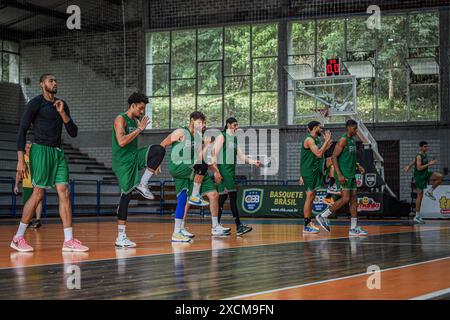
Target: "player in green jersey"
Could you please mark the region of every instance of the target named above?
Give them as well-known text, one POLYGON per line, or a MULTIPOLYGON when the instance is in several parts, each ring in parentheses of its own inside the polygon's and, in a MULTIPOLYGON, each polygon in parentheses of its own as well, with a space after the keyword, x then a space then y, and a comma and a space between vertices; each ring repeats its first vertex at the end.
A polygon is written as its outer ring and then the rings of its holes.
POLYGON ((261 168, 261 161, 247 158, 242 152, 238 146, 237 139, 238 123, 236 119, 232 117, 226 120, 226 124, 224 129, 221 133, 215 140, 212 155, 212 162, 217 164, 217 166, 222 177, 222 181, 218 184, 219 200, 219 224, 220 222, 225 202, 229 195, 230 199, 230 206, 235 222, 237 235, 239 236, 252 231, 252 228, 241 223, 237 203, 237 191, 235 181, 237 159, 246 164, 255 165, 261 168))
MULTIPOLYGON (((164 147, 172 146, 169 162, 169 172, 174 179, 177 196, 177 207, 175 213, 175 224, 172 236, 172 242, 189 242, 193 235, 185 230, 184 219, 185 213, 187 212, 190 201, 187 201, 187 195, 190 193, 198 192, 198 198, 205 194, 208 198, 210 207, 212 223, 212 235, 225 235, 229 234, 230 229, 222 227, 218 221, 218 194, 213 181, 207 173, 208 169, 208 164, 203 160, 205 157, 205 152, 211 142, 209 139, 203 140, 203 131, 206 119, 203 113, 197 111, 190 114, 189 127, 177 129, 164 139, 162 143, 164 147), (200 175, 203 177, 200 185, 195 177, 200 175), (200 190, 195 191, 196 187, 200 190)), ((216 168, 212 168, 218 179, 220 174, 216 168)))
POLYGON ((134 247, 137 245, 126 237, 126 224, 128 213, 128 207, 132 197, 132 190, 136 191, 146 198, 152 200, 155 198, 148 188, 148 183, 153 174, 157 172, 162 161, 165 155, 165 149, 160 145, 150 145, 139 149, 137 138, 145 129, 149 122, 149 118, 145 115, 140 122, 136 120, 143 116, 145 111, 145 106, 148 102, 148 98, 144 95, 140 93, 133 93, 128 99, 129 106, 127 111, 118 115, 115 119, 112 134, 112 168, 117 178, 121 192, 120 202, 117 210, 118 222, 118 236, 115 243, 116 247, 134 247), (144 168, 145 170, 140 179, 139 172, 144 168))
POLYGON ((422 218, 420 212, 424 191, 431 182, 432 188, 425 192, 425 195, 432 200, 437 201, 433 193, 436 188, 442 183, 443 179, 443 174, 436 172, 431 172, 428 168, 433 165, 437 164, 437 160, 433 159, 434 160, 429 161, 428 156, 428 151, 429 149, 428 144, 425 140, 419 143, 420 148, 420 152, 416 156, 415 160, 408 165, 404 170, 407 172, 414 166, 414 179, 416 186, 417 197, 416 200, 416 214, 414 219, 414 223, 419 224, 425 224, 425 222, 422 218))
POLYGON ((330 215, 345 205, 349 203, 351 216, 351 227, 349 233, 350 236, 365 236, 369 233, 357 225, 357 197, 356 172, 357 168, 363 175, 365 172, 364 168, 357 163, 356 154, 356 144, 354 138, 357 134, 358 126, 357 122, 353 120, 348 120, 346 123, 346 132, 339 140, 333 152, 332 159, 335 171, 335 177, 338 188, 341 190, 342 194, 341 198, 332 206, 316 217, 317 222, 326 230, 330 231, 328 220, 327 220, 330 215))
POLYGON ((308 124, 307 131, 307 135, 301 146, 301 164, 300 168, 302 180, 306 191, 306 198, 304 206, 304 234, 315 234, 319 233, 319 229, 311 220, 313 203, 316 197, 316 192, 318 189, 323 187, 324 181, 323 164, 325 160, 323 159, 325 152, 332 146, 332 137, 330 132, 326 131, 324 134, 324 144, 321 139, 322 133, 322 127, 320 122, 316 121, 313 121, 308 124))

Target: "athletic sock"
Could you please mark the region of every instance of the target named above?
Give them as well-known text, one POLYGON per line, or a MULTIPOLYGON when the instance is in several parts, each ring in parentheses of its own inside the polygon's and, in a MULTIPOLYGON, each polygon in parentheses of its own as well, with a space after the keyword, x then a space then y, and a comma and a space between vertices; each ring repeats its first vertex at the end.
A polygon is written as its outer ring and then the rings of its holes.
POLYGON ((214 228, 218 226, 218 217, 211 216, 213 217, 211 217, 212 221, 212 228, 214 228))
POLYGON ((421 218, 421 216, 420 212, 416 212, 416 216, 414 217, 418 218, 421 218))
POLYGON ((181 225, 181 229, 184 230, 185 230, 185 222, 186 221, 182 220, 181 225))
POLYGON ((72 240, 73 238, 73 231, 72 227, 68 228, 64 228, 64 232, 65 242, 68 241, 72 240))
POLYGON ((25 233, 26 229, 27 231, 28 224, 23 224, 25 223, 20 222, 19 227, 15 236, 16 237, 23 237, 25 233))
POLYGON ((351 229, 353 229, 357 227, 357 218, 353 218, 352 216, 351 221, 351 229))
POLYGON ((242 224, 239 217, 236 217, 235 219, 235 223, 238 229, 242 224))
POLYGON ((181 232, 183 220, 181 219, 175 219, 174 232, 175 233, 179 233, 181 232))
POLYGON ((321 215, 322 217, 327 218, 333 213, 329 210, 331 209, 326 209, 321 215))
POLYGON ((304 218, 304 226, 307 227, 311 222, 311 218, 304 218))
POLYGON ((118 225, 118 237, 121 237, 126 236, 126 225, 118 225))
POLYGON ((149 169, 146 169, 143 174, 141 178, 140 183, 141 185, 148 186, 148 183, 153 174, 149 169))
POLYGON ((201 184, 194 182, 194 185, 192 195, 195 196, 200 194, 200 190, 201 184))

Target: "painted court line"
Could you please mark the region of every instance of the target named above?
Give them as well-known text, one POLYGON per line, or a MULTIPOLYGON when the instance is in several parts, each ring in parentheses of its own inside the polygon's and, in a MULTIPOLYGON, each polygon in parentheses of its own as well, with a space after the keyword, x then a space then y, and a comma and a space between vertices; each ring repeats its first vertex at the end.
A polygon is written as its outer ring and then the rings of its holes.
MULTIPOLYGON (((259 295, 268 294, 287 290, 301 288, 321 284, 333 282, 335 281, 349 279, 362 276, 367 276, 367 273, 361 273, 348 276, 329 279, 300 285, 292 286, 259 292, 227 298, 222 300, 235 300, 247 298, 259 295)), ((395 270, 416 266, 450 259, 450 255, 449 257, 440 258, 421 262, 395 267, 380 270, 380 272, 395 270)))
MULTIPOLYGON (((291 241, 274 243, 264 244, 251 245, 239 246, 232 246, 227 248, 215 249, 207 249, 187 250, 182 253, 201 252, 205 252, 217 250, 226 250, 244 248, 251 248, 267 246, 272 246, 288 244, 316 242, 323 241, 331 242, 335 240, 349 239, 353 237, 346 236, 341 237, 329 238, 324 238, 312 240, 302 241, 291 241)), ((146 254, 142 255, 119 258, 113 258, 91 259, 83 260, 76 263, 92 262, 103 261, 108 261, 137 258, 155 256, 164 256, 168 255, 177 254, 177 252, 165 252, 167 253, 150 254, 146 254)), ((0 267, 0 270, 11 269, 20 269, 34 267, 50 266, 59 265, 65 264, 61 262, 53 262, 55 263, 39 264, 29 265, 25 266, 7 267, 0 267)), ((371 237, 380 236, 400 234, 409 233, 417 233, 417 231, 399 231, 401 232, 381 233, 377 234, 369 235, 366 239, 371 237)), ((438 228, 430 227, 430 230, 425 230, 422 232, 427 232, 440 230, 445 229, 450 229, 450 228, 438 228)), ((117 249, 117 250, 122 250, 126 248, 117 249)))
POLYGON ((409 299, 411 300, 427 300, 431 299, 448 294, 450 293, 450 288, 446 288, 448 289, 445 289, 433 292, 420 296, 409 299))

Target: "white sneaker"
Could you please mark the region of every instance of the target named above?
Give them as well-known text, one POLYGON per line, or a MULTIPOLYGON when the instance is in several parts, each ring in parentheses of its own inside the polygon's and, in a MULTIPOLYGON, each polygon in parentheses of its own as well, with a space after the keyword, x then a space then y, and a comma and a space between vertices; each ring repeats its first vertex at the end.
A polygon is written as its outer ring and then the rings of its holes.
POLYGON ((135 243, 130 240, 125 236, 119 236, 116 240, 115 245, 116 247, 125 248, 132 248, 136 247, 136 243, 135 243))
POLYGON ((426 224, 426 222, 419 216, 415 216, 413 220, 414 224, 426 224))
POLYGON ((227 232, 231 232, 231 228, 226 227, 221 224, 219 224, 220 227, 227 232))
POLYGON ((149 187, 145 185, 140 184, 134 189, 145 198, 149 200, 154 200, 155 198, 153 194, 150 191, 149 187))
POLYGON ((195 235, 189 232, 185 229, 183 229, 185 228, 181 229, 180 233, 186 237, 193 238, 195 237, 195 235))
POLYGON ((228 231, 226 231, 226 229, 219 225, 215 226, 217 227, 211 229, 212 235, 215 236, 226 236, 230 235, 230 232, 228 231))
POLYGON ((172 242, 190 242, 191 240, 192 239, 186 236, 181 233, 173 233, 172 236, 172 242))
POLYGON ((189 197, 188 202, 190 204, 194 206, 208 206, 209 204, 209 202, 203 199, 200 194, 196 194, 198 195, 193 195, 189 197))

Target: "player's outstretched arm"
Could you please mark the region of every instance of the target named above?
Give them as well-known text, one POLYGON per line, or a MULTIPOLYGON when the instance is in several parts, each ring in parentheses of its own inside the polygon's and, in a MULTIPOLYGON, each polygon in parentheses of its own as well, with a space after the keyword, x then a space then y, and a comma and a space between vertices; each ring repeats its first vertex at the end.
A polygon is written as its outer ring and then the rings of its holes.
POLYGON ((413 161, 411 161, 408 165, 403 168, 405 169, 403 169, 405 173, 409 172, 414 165, 415 164, 415 160, 413 161))
POLYGON ((247 164, 254 165, 258 166, 256 167, 261 167, 262 165, 261 161, 259 160, 257 160, 251 159, 246 156, 242 152, 238 146, 237 151, 237 155, 240 160, 241 161, 247 164))

